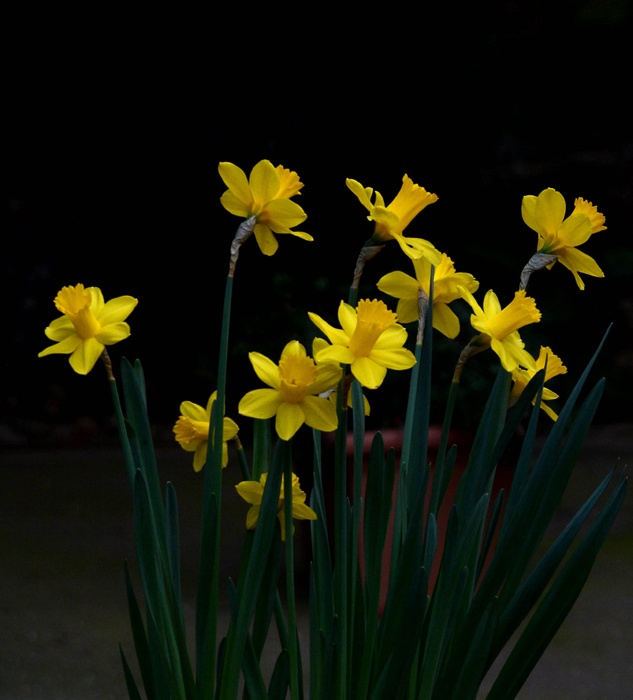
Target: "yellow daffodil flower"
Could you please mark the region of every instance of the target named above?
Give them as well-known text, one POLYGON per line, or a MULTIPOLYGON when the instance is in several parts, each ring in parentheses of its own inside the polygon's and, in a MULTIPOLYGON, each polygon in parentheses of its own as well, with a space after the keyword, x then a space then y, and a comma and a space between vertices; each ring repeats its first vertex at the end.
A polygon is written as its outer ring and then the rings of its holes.
POLYGON ((475 313, 471 317, 471 325, 482 334, 482 340, 490 346, 499 357, 503 366, 508 372, 512 372, 520 365, 526 368, 536 371, 536 365, 532 356, 524 348, 524 344, 519 337, 518 329, 526 325, 540 321, 542 313, 536 308, 535 299, 526 296, 525 290, 517 291, 513 300, 509 305, 502 309, 497 296, 492 290, 488 291, 484 299, 483 311, 469 290, 462 286, 457 286, 461 295, 470 305, 475 313))
POLYGON ((82 283, 75 286, 63 287, 58 293, 54 301, 56 308, 64 315, 54 320, 45 330, 46 336, 57 343, 48 347, 37 355, 41 357, 51 354, 70 354, 69 363, 78 374, 86 375, 94 366, 106 345, 112 345, 130 336, 130 326, 124 322, 139 301, 131 296, 121 296, 105 303, 101 290, 95 287, 85 288, 82 283))
POLYGON ((304 422, 311 427, 327 432, 335 430, 337 426, 336 408, 325 398, 317 396, 336 386, 341 376, 341 369, 337 365, 329 364, 316 365, 313 359, 306 355, 305 347, 297 341, 291 341, 284 348, 278 365, 260 353, 250 352, 249 358, 258 377, 271 388, 254 390, 246 394, 239 403, 239 414, 260 419, 266 419, 276 415, 276 432, 282 440, 290 440, 304 422))
MULTIPOLYGON (((574 210, 565 220, 566 205, 563 196, 556 190, 549 188, 542 191, 538 196, 524 196, 522 206, 522 216, 525 223, 538 234, 538 253, 557 255, 560 262, 572 272, 580 290, 584 289, 585 285, 578 273, 588 274, 597 277, 604 277, 604 273, 591 257, 576 248, 586 242, 592 234, 607 229, 604 225, 605 218, 592 203, 580 198, 576 198, 574 210)), ((550 270, 555 261, 546 267, 550 270)))
MULTIPOLYGON (((518 368, 512 372, 513 386, 510 396, 510 406, 513 406, 521 395, 527 385, 537 371, 543 369, 547 359, 547 367, 544 380, 546 382, 558 375, 567 373, 567 369, 562 363, 561 359, 553 353, 549 347, 541 347, 539 355, 536 361, 536 370, 526 370, 518 368)), ((558 416, 550 407, 545 404, 545 400, 551 400, 559 398, 557 394, 547 388, 544 387, 540 406, 552 420, 556 421, 558 416)), ((534 405, 536 401, 536 396, 531 403, 534 405)))
POLYGON ((278 250, 278 242, 273 234, 290 234, 311 242, 314 238, 308 234, 290 229, 304 221, 307 217, 303 209, 289 198, 299 194, 303 185, 300 181, 297 173, 284 168, 280 165, 275 168, 269 160, 262 160, 253 167, 248 180, 242 168, 228 162, 220 162, 219 167, 219 174, 229 189, 221 196, 221 203, 227 211, 235 215, 248 219, 254 216, 258 219, 253 231, 262 253, 271 256, 278 250))
MULTIPOLYGON (((206 463, 209 434, 209 426, 213 404, 217 397, 217 390, 209 398, 206 408, 188 401, 182 402, 180 406, 180 415, 173 429, 175 438, 184 450, 194 453, 194 468, 196 472, 200 472, 206 463)), ((223 421, 223 428, 222 467, 226 467, 228 462, 228 450, 227 441, 236 437, 239 429, 237 425, 232 419, 225 417, 223 421)))
MULTIPOLYGON (((470 273, 456 273, 453 261, 443 252, 441 262, 435 269, 434 274, 433 327, 450 338, 455 338, 460 331, 459 319, 447 304, 461 297, 458 288, 459 284, 474 293, 480 285, 470 273)), ((398 270, 382 277, 377 284, 378 289, 398 299, 397 313, 398 321, 402 323, 418 321, 418 294, 421 287, 428 296, 430 291, 430 282, 431 264, 424 258, 412 261, 415 269, 416 279, 398 270)))
POLYGON ((360 183, 352 179, 347 179, 346 183, 348 187, 357 197, 361 203, 369 212, 367 219, 375 221, 375 229, 373 238, 378 244, 392 239, 396 240, 405 254, 412 259, 424 257, 435 265, 439 265, 441 261, 440 254, 430 242, 417 238, 407 238, 402 235, 403 231, 424 208, 438 199, 437 195, 428 192, 422 187, 416 184, 405 174, 402 186, 397 196, 389 205, 385 206, 384 199, 378 191, 375 192, 375 203, 370 202, 374 190, 368 187, 364 188, 360 183))
MULTIPOLYGON (((252 506, 247 513, 246 526, 248 530, 254 530, 258 521, 264 490, 268 475, 265 473, 260 476, 260 481, 242 481, 236 487, 238 494, 252 506)), ((301 490, 298 477, 292 473, 292 514, 294 519, 317 520, 317 515, 310 507, 305 504, 306 493, 301 490)), ((284 477, 282 476, 280 495, 277 514, 281 527, 281 539, 285 541, 284 482, 284 477)))
POLYGON ((407 332, 402 326, 396 323, 396 314, 390 311, 382 301, 374 300, 361 300, 355 309, 342 301, 339 307, 338 318, 343 329, 336 329, 314 313, 309 313, 310 318, 333 344, 319 351, 316 357, 317 362, 332 362, 349 364, 352 373, 362 385, 368 388, 376 388, 382 384, 388 369, 402 370, 411 368, 416 362, 414 355, 408 350, 402 347, 407 339, 407 332))

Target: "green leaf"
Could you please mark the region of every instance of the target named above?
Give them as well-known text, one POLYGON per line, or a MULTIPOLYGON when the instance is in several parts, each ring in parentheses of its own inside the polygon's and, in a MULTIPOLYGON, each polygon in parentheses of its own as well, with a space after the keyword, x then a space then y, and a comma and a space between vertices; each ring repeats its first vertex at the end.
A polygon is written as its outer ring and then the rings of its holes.
POLYGON ((272 700, 285 700, 288 690, 290 678, 290 664, 287 650, 282 650, 277 659, 270 682, 268 692, 268 697, 272 700))
POLYGON ((130 700, 141 700, 141 696, 126 659, 120 644, 119 645, 120 654, 121 658, 129 697, 130 700))
POLYGON ((177 607, 176 612, 179 618, 183 618, 182 607, 181 587, 180 574, 180 552, 179 537, 178 508, 176 492, 172 483, 168 481, 166 491, 166 511, 167 533, 167 546, 169 566, 173 591, 174 600, 177 607))
POLYGON ((509 656, 487 697, 487 700, 513 700, 573 606, 585 583, 598 553, 621 505, 626 491, 626 479, 623 478, 596 520, 572 554, 562 571, 546 594, 509 656))

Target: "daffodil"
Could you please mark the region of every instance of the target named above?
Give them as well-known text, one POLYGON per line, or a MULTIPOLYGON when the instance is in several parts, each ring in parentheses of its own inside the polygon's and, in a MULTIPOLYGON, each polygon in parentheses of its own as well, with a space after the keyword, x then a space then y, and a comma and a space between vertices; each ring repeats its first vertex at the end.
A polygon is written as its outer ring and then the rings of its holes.
MULTIPOLYGON (((175 438, 184 450, 194 453, 194 468, 196 472, 201 471, 206 462, 209 437, 209 426, 213 404, 217 397, 217 391, 211 395, 205 408, 189 401, 182 402, 180 406, 180 415, 174 427, 175 438)), ((228 461, 228 450, 227 441, 236 437, 239 429, 237 425, 231 418, 223 417, 223 443, 222 466, 226 468, 228 461)))
POLYGON ((526 296, 525 290, 517 291, 512 302, 502 309, 497 296, 492 290, 488 291, 484 299, 483 310, 477 302, 469 290, 460 285, 458 289, 461 295, 470 305, 475 313, 471 317, 471 325, 481 333, 482 341, 488 344, 499 357, 506 371, 511 372, 520 366, 536 371, 536 365, 534 359, 524 348, 524 344, 519 336, 518 329, 526 325, 540 321, 542 313, 536 308, 535 299, 526 296))
MULTIPOLYGON (((528 195, 523 198, 522 209, 522 216, 525 223, 538 234, 538 253, 558 256, 558 260, 572 272, 580 290, 586 286, 578 273, 582 273, 604 278, 604 273, 591 257, 576 248, 586 242, 592 234, 607 229, 604 225, 605 218, 592 203, 580 198, 576 198, 574 209, 569 217, 565 218, 566 206, 563 196, 557 191, 548 187, 537 196, 528 195)), ((550 270, 556 260, 546 267, 550 270)))
POLYGON ((352 179, 347 179, 346 183, 348 187, 357 197, 361 203, 369 212, 367 219, 375 221, 375 228, 373 238, 378 243, 393 239, 397 241, 404 253, 409 257, 413 259, 424 257, 435 265, 439 265, 441 260, 440 254, 431 243, 423 239, 403 237, 402 232, 424 208, 438 199, 437 195, 428 192, 422 187, 416 184, 405 174, 403 178, 403 184, 396 197, 387 207, 381 194, 376 190, 373 204, 370 199, 374 193, 373 189, 368 187, 364 188, 360 183, 352 179))
POLYGON ((247 219, 256 216, 254 233, 261 251, 266 255, 273 255, 279 246, 274 234, 290 234, 309 241, 314 240, 308 233, 290 230, 308 218, 302 208, 290 199, 304 186, 296 173, 279 165, 275 168, 269 160, 262 160, 254 166, 248 180, 242 168, 228 162, 220 162, 219 167, 219 174, 229 189, 221 196, 221 202, 225 209, 235 215, 247 219))
MULTIPOLYGON (((447 304, 461 297, 457 287, 461 285, 471 292, 475 292, 480 285, 470 273, 456 273, 453 261, 443 252, 441 262, 434 270, 433 327, 451 339, 458 335, 460 327, 458 318, 447 304)), ((416 279, 398 270, 382 277, 376 285, 383 292, 399 299, 397 310, 398 322, 407 323, 418 320, 418 302, 419 288, 423 289, 428 297, 430 290, 430 281, 431 265, 424 257, 413 261, 416 279)))
POLYGON ((311 357, 307 356, 305 348, 297 341, 291 341, 284 348, 278 365, 260 353, 250 352, 249 358, 258 377, 271 388, 259 389, 247 393, 240 402, 238 409, 240 414, 259 419, 265 419, 276 416, 276 432, 282 440, 290 440, 304 422, 311 427, 324 431, 334 431, 337 426, 336 408, 325 398, 317 396, 336 386, 341 376, 341 369, 337 365, 327 364, 317 365, 311 357))
MULTIPOLYGON (((547 368, 545 374, 544 383, 558 375, 567 373, 567 369, 562 363, 561 359, 553 353, 549 347, 541 347, 539 355, 536 361, 536 370, 526 370, 518 368, 512 372, 513 386, 510 396, 510 406, 514 405, 523 392, 525 388, 536 372, 545 368, 545 364, 547 359, 547 368)), ((544 403, 547 400, 557 399, 558 395, 549 389, 544 387, 540 406, 552 420, 556 421, 558 416, 551 408, 544 403)), ((536 396, 531 403, 534 405, 536 401, 536 396)))
POLYGON ((58 293, 54 301, 55 306, 63 315, 52 322, 45 330, 46 336, 57 343, 48 347, 37 355, 41 357, 51 354, 70 354, 69 363, 78 374, 86 375, 94 366, 106 345, 112 345, 130 336, 130 326, 124 322, 139 301, 129 296, 118 297, 105 303, 101 290, 95 287, 85 288, 82 283, 75 286, 63 287, 58 293))
POLYGON ((376 388, 382 384, 388 369, 402 370, 411 368, 416 362, 414 355, 403 346, 407 338, 407 331, 396 322, 397 316, 387 308, 384 302, 376 300, 360 300, 356 309, 343 302, 339 305, 338 318, 342 328, 336 329, 314 313, 309 313, 310 320, 325 334, 332 344, 318 352, 315 359, 319 362, 333 362, 349 364, 352 373, 362 385, 368 388, 376 388))
MULTIPOLYGON (((258 521, 264 490, 268 476, 266 472, 261 476, 259 481, 243 481, 236 485, 237 493, 252 506, 247 513, 246 526, 248 530, 254 530, 258 521)), ((318 517, 315 512, 305 504, 306 493, 301 490, 298 477, 292 473, 292 511, 293 519, 314 520, 318 517)), ((281 537, 285 542, 284 477, 282 477, 277 516, 280 522, 281 530, 281 537)))

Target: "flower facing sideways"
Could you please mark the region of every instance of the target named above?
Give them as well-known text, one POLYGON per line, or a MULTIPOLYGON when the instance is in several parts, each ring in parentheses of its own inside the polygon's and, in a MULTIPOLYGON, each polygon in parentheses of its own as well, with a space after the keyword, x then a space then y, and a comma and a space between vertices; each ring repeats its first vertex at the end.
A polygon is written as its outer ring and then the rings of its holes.
POLYGON ((258 377, 271 388, 259 389, 247 393, 240 402, 238 409, 240 414, 259 419, 266 419, 276 415, 276 432, 282 440, 290 440, 304 422, 311 427, 323 431, 334 431, 338 424, 335 406, 325 398, 317 396, 335 387, 341 376, 341 368, 334 364, 316 365, 313 359, 306 355, 305 347, 297 341, 292 341, 284 347, 278 366, 259 352, 250 352, 249 358, 258 377))
POLYGON ((54 301, 55 306, 63 315, 52 322, 45 330, 46 336, 57 343, 48 347, 37 355, 41 357, 51 354, 70 354, 69 363, 78 374, 86 375, 94 366, 106 345, 112 345, 130 336, 130 327, 125 321, 139 301, 129 296, 118 297, 105 303, 101 290, 95 287, 85 288, 82 283, 75 286, 63 287, 58 293, 54 301))
MULTIPOLYGON (((586 242, 592 234, 607 229, 604 225, 605 218, 592 203, 580 198, 576 198, 574 209, 570 216, 565 218, 566 205, 563 196, 556 190, 549 188, 542 191, 538 196, 524 196, 522 206, 522 215, 524 222, 538 234, 538 253, 557 255, 560 262, 572 272, 581 291, 585 286, 578 273, 588 274, 597 277, 604 277, 604 273, 591 257, 576 248, 586 242)), ((555 261, 546 267, 550 270, 555 261)))
MULTIPOLYGON (((246 528, 253 531, 257 524, 268 473, 263 473, 259 481, 242 481, 236 487, 238 494, 252 506, 247 513, 246 528)), ((292 473, 292 514, 294 519, 316 520, 317 515, 310 507, 305 504, 306 493, 301 490, 298 477, 292 473)), ((285 541, 284 479, 282 474, 280 494, 277 516, 281 527, 281 539, 285 541)))
POLYGON ((309 317, 326 336, 332 344, 319 352, 316 357, 317 362, 332 362, 349 364, 352 373, 363 386, 374 389, 381 385, 388 369, 402 370, 411 368, 416 362, 413 353, 403 347, 408 334, 402 326, 396 323, 396 314, 390 311, 384 302, 376 300, 360 300, 356 309, 343 302, 339 305, 338 318, 342 328, 336 329, 314 313, 309 313, 309 317))
POLYGON ((487 292, 482 309, 469 291, 465 287, 459 286, 460 294, 470 305, 475 313, 471 317, 471 325, 482 334, 482 340, 489 345, 499 357, 506 371, 511 372, 521 366, 536 371, 536 365, 532 356, 524 348, 524 344, 519 337, 518 329, 526 325, 540 321, 541 313, 536 307, 534 299, 526 296, 525 290, 517 291, 512 302, 502 309, 496 294, 491 289, 487 292))
MULTIPOLYGON (((181 415, 178 419, 174 427, 175 438, 184 450, 194 453, 194 468, 196 472, 201 471, 206 462, 209 437, 209 426, 213 404, 217 397, 217 390, 209 399, 206 409, 189 401, 182 402, 180 406, 181 415)), ((224 417, 223 426, 222 467, 226 467, 228 462, 228 450, 227 441, 236 437, 239 429, 237 425, 232 419, 224 417)))
MULTIPOLYGON (((461 285, 471 292, 475 292, 480 285, 470 273, 456 273, 453 261, 443 252, 441 262, 434 271, 433 327, 451 339, 458 335, 460 327, 458 317, 447 305, 453 301, 462 297, 457 287, 461 285)), ((415 269, 416 279, 400 271, 396 271, 383 276, 377 284, 378 289, 399 299, 397 310, 398 322, 407 323, 418 320, 418 299, 419 291, 421 287, 428 296, 430 292, 430 284, 431 264, 424 258, 412 261, 415 269)))
MULTIPOLYGON (((545 374, 544 383, 558 375, 567 373, 567 369, 562 363, 561 359, 553 353, 549 347, 541 347, 539 355, 536 361, 536 370, 526 370, 518 368, 512 372, 513 386, 510 396, 510 406, 514 405, 521 395, 529 382, 536 373, 538 371, 545 368, 545 364, 547 359, 547 368, 545 374)), ((553 400, 558 398, 558 394, 544 387, 540 406, 552 420, 556 421, 558 416, 550 407, 545 404, 545 400, 553 400)), ((531 403, 534 405, 536 401, 536 396, 531 403)))
POLYGON ((308 233, 290 230, 308 218, 302 208, 290 199, 304 186, 296 173, 284 168, 280 165, 275 168, 268 160, 263 160, 254 166, 248 180, 242 169, 229 162, 220 162, 219 167, 219 174, 229 189, 222 195, 221 202, 225 209, 235 215, 247 219, 256 216, 254 233, 261 251, 266 255, 272 255, 278 250, 278 243, 274 234, 290 234, 309 241, 314 240, 308 233))
POLYGON ((396 240, 405 254, 412 259, 423 257, 427 258, 432 264, 439 265, 441 261, 440 254, 431 243, 423 239, 403 237, 402 232, 425 207, 438 199, 437 195, 429 193, 423 188, 416 184, 405 174, 400 191, 396 197, 389 205, 385 206, 384 199, 379 192, 375 191, 375 204, 370 201, 374 192, 372 188, 365 188, 357 181, 350 179, 346 179, 347 186, 357 197, 361 203, 369 212, 368 219, 375 221, 375 229, 373 238, 378 244, 392 239, 396 240))

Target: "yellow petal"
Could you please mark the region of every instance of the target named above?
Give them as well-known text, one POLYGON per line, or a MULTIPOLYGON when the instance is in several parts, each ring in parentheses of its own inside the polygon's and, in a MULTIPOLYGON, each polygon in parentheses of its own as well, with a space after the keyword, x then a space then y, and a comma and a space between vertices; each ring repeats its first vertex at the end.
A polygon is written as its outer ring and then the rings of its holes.
POLYGON ((356 329, 358 320, 357 318, 357 314, 353 307, 341 301, 338 311, 338 320, 346 334, 351 337, 356 329))
POLYGON ((45 336, 54 341, 59 342, 76 333, 75 327, 70 319, 64 315, 54 320, 45 330, 45 336))
POLYGON ((270 161, 266 160, 262 160, 254 166, 250 173, 249 182, 250 191, 255 203, 263 205, 273 200, 279 191, 280 181, 278 173, 270 161))
POLYGON ((106 303, 97 318, 102 327, 110 324, 123 322, 138 304, 138 299, 128 296, 122 296, 111 300, 106 303))
POLYGON ((69 354, 74 352, 79 346, 83 342, 78 335, 74 334, 55 344, 46 348, 37 355, 41 357, 52 354, 69 354))
POLYGON ((349 348, 338 345, 331 345, 320 351, 315 358, 316 361, 320 363, 340 363, 349 364, 353 362, 355 357, 349 348))
POLYGON ((316 381, 309 385, 306 390, 310 394, 320 394, 336 387, 342 375, 342 371, 338 363, 332 363, 330 364, 320 364, 317 368, 317 377, 316 381))
POLYGON ((254 228, 254 233, 261 252, 266 255, 271 256, 278 250, 278 243, 269 227, 264 224, 257 223, 254 228))
POLYGON ((188 401, 185 401, 180 404, 180 414, 185 417, 202 422, 209 421, 209 417, 203 407, 192 402, 188 401))
POLYGON ((316 512, 309 507, 303 503, 293 503, 292 512, 293 518, 296 519, 316 520, 317 516, 316 512))
POLYGON ((220 201, 223 207, 232 214, 240 217, 247 218, 251 213, 251 207, 248 206, 229 190, 228 190, 221 196, 220 201))
POLYGON ((536 211, 537 197, 533 195, 528 195, 523 197, 521 211, 523 220, 530 228, 538 233, 541 237, 546 237, 547 233, 536 216, 536 211))
POLYGON ((350 337, 341 329, 336 329, 316 314, 309 312, 308 315, 311 321, 326 335, 330 342, 336 345, 347 346, 350 337))
POLYGON ((236 437, 239 431, 239 427, 231 418, 225 417, 223 420, 223 441, 227 441, 232 439, 236 437))
POLYGON ((242 481, 236 485, 236 489, 239 495, 248 503, 252 505, 260 505, 263 497, 264 487, 259 481, 242 481))
POLYGON ((387 368, 378 364, 368 357, 360 357, 355 359, 351 366, 351 371, 363 386, 372 389, 376 388, 382 384, 386 375, 387 368))
POLYGON ((540 193, 537 199, 534 214, 542 229, 549 235, 556 235, 557 232, 564 219, 566 207, 564 197, 557 191, 552 188, 548 188, 540 193))
POLYGON ((404 348, 388 349, 378 349, 374 348, 370 354, 369 358, 378 364, 388 369, 401 370, 405 370, 414 366, 416 362, 415 356, 408 350, 404 348))
POLYGON ((89 338, 82 342, 72 354, 69 359, 70 364, 75 371, 80 374, 85 375, 92 369, 103 351, 104 345, 94 338, 89 338))
POLYGON ((247 514, 246 523, 247 529, 251 530, 255 529, 257 524, 261 505, 253 505, 249 510, 247 514))
POLYGON ((255 418, 264 419, 270 418, 276 414, 282 402, 279 392, 273 389, 257 389, 246 394, 241 400, 238 406, 238 412, 243 415, 255 418))
POLYGON ((229 162, 220 162, 218 170, 221 177, 224 182, 234 196, 238 200, 244 205, 246 209, 250 209, 253 199, 245 173, 242 169, 229 162))
POLYGON ((383 331, 374 344, 373 349, 376 350, 386 350, 400 347, 406 342, 408 335, 406 329, 402 326, 398 324, 394 324, 383 331))
POLYGON ((565 245, 574 247, 583 244, 589 239, 593 232, 593 228, 589 216, 581 212, 573 212, 562 224, 558 232, 558 236, 565 245))
POLYGON ((371 200, 372 190, 371 188, 365 188, 357 181, 347 178, 346 183, 347 187, 355 194, 363 206, 370 212, 372 208, 371 200))
POLYGON ((400 271, 395 271, 382 277, 378 282, 376 286, 383 292, 399 299, 415 299, 417 304, 418 296, 420 285, 416 279, 400 271))
POLYGON ((433 305, 433 327, 440 332, 449 338, 454 339, 459 334, 460 326, 459 320, 455 313, 451 310, 447 304, 439 303, 433 305))
POLYGON ((121 341, 130 336, 130 326, 125 322, 120 323, 112 323, 106 326, 102 327, 95 337, 99 342, 105 345, 111 345, 121 341))
POLYGON ((306 396, 301 405, 307 425, 318 430, 328 432, 335 430, 338 423, 336 408, 330 401, 324 398, 313 396, 306 396))
POLYGON ((194 457, 194 461, 193 465, 196 472, 200 472, 203 468, 206 462, 207 457, 207 453, 208 441, 201 441, 197 447, 195 451, 194 457))
POLYGON ((397 307, 397 318, 399 323, 408 323, 418 321, 419 315, 419 310, 418 299, 407 298, 409 299, 399 299, 397 307))
POLYGON ((249 355, 249 359, 258 377, 266 384, 274 389, 279 389, 281 384, 279 374, 279 368, 275 363, 261 353, 255 352, 251 352, 249 355))
POLYGON ((86 290, 90 295, 91 298, 90 307, 89 307, 93 314, 97 317, 101 314, 104 308, 104 298, 101 289, 96 287, 91 287, 86 289, 86 290))
POLYGON ((265 210, 267 213, 270 221, 289 229, 302 223, 306 220, 307 216, 302 208, 296 203, 289 199, 275 199, 267 204, 265 210))
POLYGON ((299 404, 293 403, 282 403, 277 411, 276 424, 276 431, 280 438, 284 440, 290 440, 305 421, 305 415, 299 404))
POLYGON ((293 356, 305 358, 307 355, 305 348, 302 344, 295 340, 288 342, 282 351, 281 357, 288 356, 293 356))

